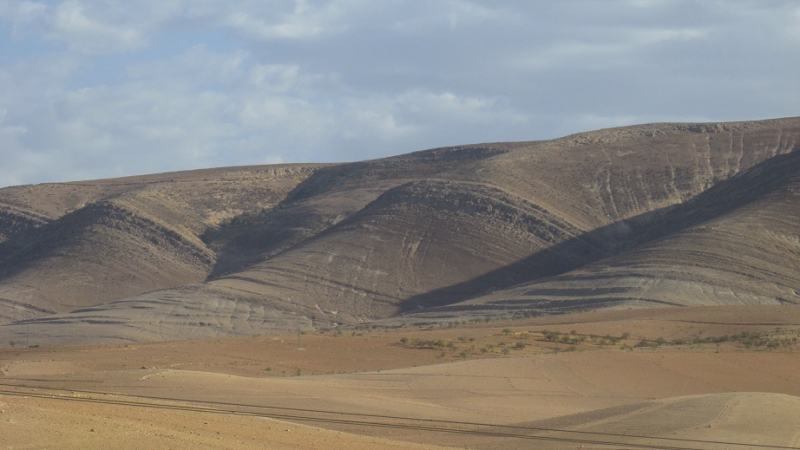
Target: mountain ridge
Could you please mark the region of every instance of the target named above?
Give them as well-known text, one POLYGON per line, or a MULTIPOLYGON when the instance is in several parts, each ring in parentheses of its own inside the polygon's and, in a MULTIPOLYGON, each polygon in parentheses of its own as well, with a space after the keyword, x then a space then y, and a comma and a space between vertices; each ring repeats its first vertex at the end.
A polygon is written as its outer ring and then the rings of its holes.
MULTIPOLYGON (((587 132, 548 141, 481 144, 434 149, 381 159, 341 164, 253 166, 0 189, 0 321, 0 334, 20 332, 14 322, 53 327, 55 321, 86 327, 101 316, 141 331, 142 339, 179 338, 202 321, 207 336, 365 323, 397 324, 555 312, 585 308, 678 305, 800 303, 800 277, 791 269, 800 266, 796 193, 800 186, 800 117, 762 121, 709 124, 650 124, 587 132), (78 225, 64 218, 96 211, 96 216, 78 225), (36 238, 51 228, 74 238, 36 238), (153 316, 138 320, 136 312, 147 309, 153 316), (155 330, 169 325, 185 331, 155 330), (70 291, 81 277, 89 281, 70 291)), ((136 331, 124 338, 136 341, 136 331)))

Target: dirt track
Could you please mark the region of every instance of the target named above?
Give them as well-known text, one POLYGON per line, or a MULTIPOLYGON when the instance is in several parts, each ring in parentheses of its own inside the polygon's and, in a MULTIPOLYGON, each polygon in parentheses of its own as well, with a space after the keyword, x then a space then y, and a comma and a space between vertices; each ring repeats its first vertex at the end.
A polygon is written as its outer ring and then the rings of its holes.
POLYGON ((779 308, 748 315, 751 325, 741 325, 742 308, 726 310, 665 310, 608 312, 486 326, 427 330, 361 331, 308 335, 273 337, 123 346, 23 349, 1 353, 0 443, 15 448, 80 448, 89 443, 99 447, 246 448, 428 448, 439 445, 473 448, 626 448, 797 448, 800 435, 800 359, 796 347, 771 351, 742 348, 734 344, 665 345, 658 348, 622 349, 622 342, 612 346, 583 346, 579 351, 555 352, 552 343, 531 337, 536 330, 567 327, 581 334, 619 334, 621 325, 637 336, 681 338, 692 332, 703 335, 777 329, 772 323, 782 322, 781 333, 800 333, 798 308, 779 308), (506 354, 474 352, 466 357, 398 344, 402 337, 431 339, 436 336, 460 346, 526 342, 529 346, 506 354))

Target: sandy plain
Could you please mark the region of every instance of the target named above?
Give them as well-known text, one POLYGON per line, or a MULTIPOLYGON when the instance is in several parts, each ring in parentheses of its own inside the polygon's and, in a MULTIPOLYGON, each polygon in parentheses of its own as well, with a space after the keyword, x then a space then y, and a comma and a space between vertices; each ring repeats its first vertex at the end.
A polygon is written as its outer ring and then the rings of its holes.
POLYGON ((0 349, 0 448, 229 448, 233 449, 370 448, 631 448, 676 449, 800 448, 800 350, 794 340, 800 335, 800 306, 756 306, 597 311, 508 322, 472 323, 448 327, 383 329, 359 328, 212 340, 78 347, 0 349), (761 338, 748 344, 741 333, 761 338))

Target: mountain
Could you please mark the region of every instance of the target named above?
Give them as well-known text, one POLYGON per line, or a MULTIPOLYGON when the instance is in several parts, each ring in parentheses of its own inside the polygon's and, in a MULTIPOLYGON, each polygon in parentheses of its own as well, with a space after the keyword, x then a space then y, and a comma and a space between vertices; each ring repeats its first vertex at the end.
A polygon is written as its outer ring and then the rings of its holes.
POLYGON ((549 141, 484 144, 434 149, 390 158, 352 163, 238 167, 83 182, 0 188, 0 322, 0 340, 32 331, 45 342, 73 343, 181 339, 375 322, 391 325, 558 312, 590 308, 800 303, 800 117, 762 121, 708 124, 651 124, 583 133, 549 141))

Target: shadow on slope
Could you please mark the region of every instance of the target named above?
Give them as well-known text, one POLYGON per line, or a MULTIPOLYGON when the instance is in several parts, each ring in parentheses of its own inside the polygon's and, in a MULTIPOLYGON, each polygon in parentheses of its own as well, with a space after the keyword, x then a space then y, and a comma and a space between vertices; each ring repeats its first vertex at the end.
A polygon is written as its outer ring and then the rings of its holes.
POLYGON ((0 243, 0 321, 40 316, 44 312, 61 312, 134 295, 151 290, 202 281, 214 260, 214 255, 204 247, 202 243, 130 210, 110 202, 98 202, 68 214, 26 234, 19 243, 16 239, 0 243))
MULTIPOLYGON (((621 254, 636 247, 648 244, 724 215, 798 182, 800 171, 800 152, 794 152, 776 156, 727 180, 721 181, 697 196, 682 204, 650 212, 600 228, 553 246, 519 261, 470 280, 415 296, 402 303, 401 314, 410 314, 424 310, 428 313, 446 312, 453 313, 487 309, 486 305, 459 305, 460 302, 524 284, 541 281, 577 269, 587 264, 576 263, 533 273, 531 269, 542 267, 556 255, 563 256, 577 253, 588 243, 606 242, 607 252, 599 255, 590 263, 621 254), (608 239, 618 239, 612 243, 608 239)), ((616 303, 639 299, 624 295, 629 291, 624 287, 610 287, 606 293, 599 288, 593 287, 584 292, 579 288, 566 292, 562 289, 551 294, 561 296, 567 294, 571 298, 594 297, 600 294, 609 295, 608 299, 588 299, 583 301, 567 302, 560 300, 538 303, 535 308, 535 312, 610 306, 609 302, 616 303)), ((510 300, 506 302, 507 310, 517 310, 531 301, 514 302, 510 300)))
POLYGON ((232 219, 224 226, 206 233, 201 239, 217 253, 217 261, 209 276, 208 281, 242 270, 273 257, 337 224, 351 215, 358 212, 385 192, 408 181, 429 178, 462 165, 492 157, 528 143, 500 143, 438 148, 388 158, 329 166, 320 168, 288 194, 286 198, 274 207, 245 213, 232 219))

